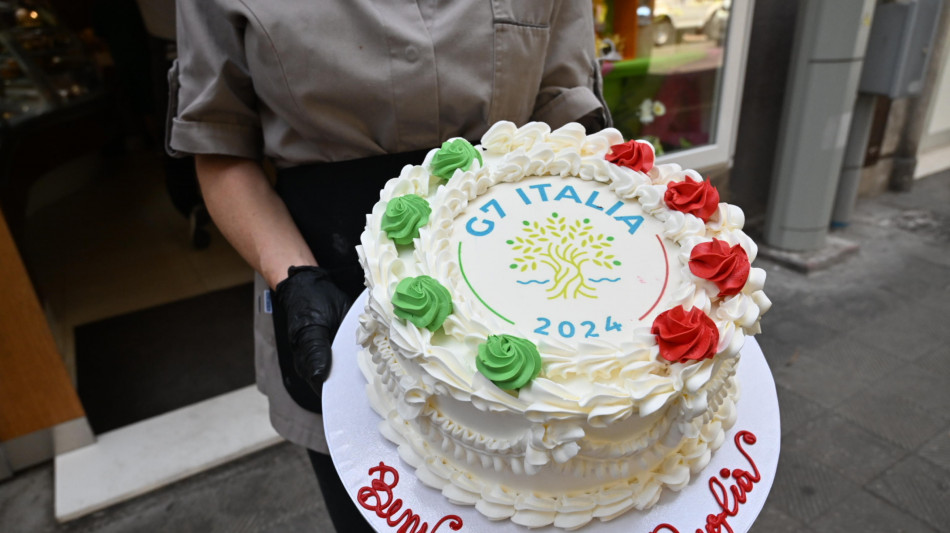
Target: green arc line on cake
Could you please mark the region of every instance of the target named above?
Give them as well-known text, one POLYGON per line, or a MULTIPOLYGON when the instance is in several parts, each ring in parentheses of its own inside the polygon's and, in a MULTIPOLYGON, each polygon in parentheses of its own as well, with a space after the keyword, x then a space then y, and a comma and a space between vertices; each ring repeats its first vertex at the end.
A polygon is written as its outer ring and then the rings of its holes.
POLYGON ((508 323, 514 325, 515 323, 498 312, 483 299, 474 288, 465 273, 462 260, 462 243, 459 241, 458 250, 458 262, 460 273, 471 291, 487 309, 508 323))

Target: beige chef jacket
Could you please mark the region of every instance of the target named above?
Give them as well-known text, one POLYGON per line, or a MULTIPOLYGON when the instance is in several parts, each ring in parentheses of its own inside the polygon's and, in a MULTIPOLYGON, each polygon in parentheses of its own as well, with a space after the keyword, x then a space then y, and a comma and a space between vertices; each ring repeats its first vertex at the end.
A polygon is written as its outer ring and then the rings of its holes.
MULTIPOLYGON (((605 125, 610 120, 600 98, 600 72, 595 58, 591 1, 579 0, 327 0, 177 0, 178 59, 169 74, 170 99, 167 147, 171 154, 222 154, 256 159, 267 156, 279 169, 313 162, 331 162, 435 147, 450 137, 477 139, 496 121, 509 120, 521 124, 534 119, 556 127, 595 113, 605 125)), ((283 388, 266 318, 258 321, 258 385, 271 401, 271 421, 284 438, 316 450, 326 451, 320 418, 296 406, 283 388)))
POLYGON ((576 0, 420 0, 416 1, 370 0, 179 0, 177 6, 179 58, 171 73, 173 118, 168 129, 171 150, 184 153, 215 153, 254 158, 269 156, 279 168, 314 162, 337 161, 434 147, 453 136, 477 139, 497 120, 510 120, 519 124, 532 120, 544 121, 555 127, 602 109, 598 87, 599 71, 595 58, 591 1, 576 0))

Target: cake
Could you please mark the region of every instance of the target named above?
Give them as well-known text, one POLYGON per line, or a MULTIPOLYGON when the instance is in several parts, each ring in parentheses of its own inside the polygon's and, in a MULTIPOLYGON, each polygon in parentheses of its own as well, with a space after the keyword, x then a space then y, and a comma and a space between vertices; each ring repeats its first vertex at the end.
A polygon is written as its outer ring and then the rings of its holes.
POLYGON ((654 148, 644 141, 625 141, 616 129, 587 134, 581 125, 571 123, 553 131, 545 123, 494 124, 476 147, 462 139, 451 139, 388 182, 368 219, 359 250, 369 296, 358 327, 359 360, 371 406, 382 418, 380 430, 424 484, 439 490, 452 504, 471 505, 490 520, 508 520, 524 526, 572 529, 654 506, 664 490, 681 490, 708 462, 735 421, 739 386, 734 377, 745 337, 759 332, 759 318, 771 305, 762 290, 766 272, 751 266, 757 245, 742 230, 745 218, 740 208, 721 202, 717 190, 697 173, 674 164, 654 165, 654 148))

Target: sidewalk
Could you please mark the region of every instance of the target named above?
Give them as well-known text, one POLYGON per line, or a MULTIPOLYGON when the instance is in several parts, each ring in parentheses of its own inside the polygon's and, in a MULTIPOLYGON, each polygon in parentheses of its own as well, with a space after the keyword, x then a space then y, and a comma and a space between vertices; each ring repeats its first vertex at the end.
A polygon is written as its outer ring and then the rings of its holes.
POLYGON ((806 532, 929 532, 950 530, 950 361, 950 183, 950 171, 915 182, 911 193, 891 193, 859 202, 851 226, 835 234, 860 244, 860 252, 843 263, 805 277, 764 261, 768 274, 766 290, 775 305, 763 320, 763 334, 758 338, 772 368, 779 394, 783 439, 778 471, 770 498, 753 531, 757 533, 806 532))
MULTIPOLYGON (((778 389, 782 420, 782 453, 770 498, 752 531, 756 533, 930 532, 950 531, 950 391, 950 171, 915 182, 911 193, 890 193, 859 202, 851 226, 835 235, 859 244, 860 251, 841 264, 806 276, 760 258, 755 264, 768 271, 766 290, 774 304, 762 321, 763 333, 757 337, 771 366, 778 389)), ((305 453, 292 445, 282 444, 104 511, 58 526, 52 517, 52 464, 33 468, 0 485, 0 530, 15 532, 261 532, 332 531, 305 453)))

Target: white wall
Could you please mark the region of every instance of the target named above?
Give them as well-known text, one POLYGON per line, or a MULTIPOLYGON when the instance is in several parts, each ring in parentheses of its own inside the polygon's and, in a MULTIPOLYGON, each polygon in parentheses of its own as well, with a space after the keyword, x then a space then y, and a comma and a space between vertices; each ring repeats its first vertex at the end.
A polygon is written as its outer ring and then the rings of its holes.
POLYGON ((946 132, 950 132, 950 54, 945 54, 946 59, 941 67, 942 72, 937 81, 937 86, 934 93, 935 100, 930 115, 925 135, 929 136, 946 132))
POLYGON ((943 54, 934 54, 935 58, 942 57, 942 62, 935 80, 935 85, 926 124, 919 146, 918 159, 915 171, 915 178, 923 177, 950 168, 950 39, 945 39, 943 54))

